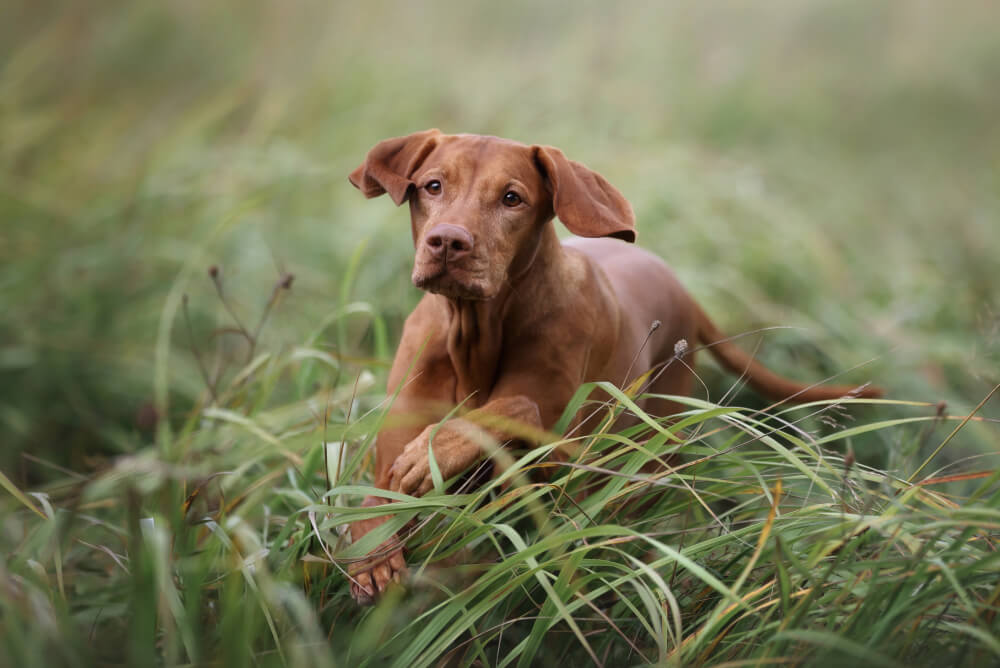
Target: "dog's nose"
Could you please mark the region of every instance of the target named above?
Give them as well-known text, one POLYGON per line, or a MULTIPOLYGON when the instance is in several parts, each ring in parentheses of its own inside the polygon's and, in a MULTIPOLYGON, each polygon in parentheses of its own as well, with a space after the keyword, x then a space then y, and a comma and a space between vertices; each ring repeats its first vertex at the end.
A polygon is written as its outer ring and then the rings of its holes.
POLYGON ((438 258, 457 259, 469 253, 473 247, 473 239, 470 233, 464 229, 455 225, 447 224, 438 224, 429 230, 425 238, 425 245, 432 255, 438 258))

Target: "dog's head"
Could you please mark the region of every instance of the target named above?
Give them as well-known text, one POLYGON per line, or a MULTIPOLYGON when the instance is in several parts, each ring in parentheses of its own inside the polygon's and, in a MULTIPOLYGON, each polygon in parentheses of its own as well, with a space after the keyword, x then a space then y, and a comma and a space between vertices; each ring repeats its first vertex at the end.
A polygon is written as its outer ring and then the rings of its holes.
POLYGON ((635 240, 634 213, 625 198, 600 175, 567 158, 556 148, 526 145, 494 137, 474 135, 444 135, 435 129, 379 142, 348 178, 368 198, 387 193, 397 205, 409 201, 416 254, 412 279, 417 288, 459 299, 488 299, 494 297, 506 281, 528 267, 534 259, 540 231, 555 215, 575 234, 587 237, 613 236, 630 242, 635 240))

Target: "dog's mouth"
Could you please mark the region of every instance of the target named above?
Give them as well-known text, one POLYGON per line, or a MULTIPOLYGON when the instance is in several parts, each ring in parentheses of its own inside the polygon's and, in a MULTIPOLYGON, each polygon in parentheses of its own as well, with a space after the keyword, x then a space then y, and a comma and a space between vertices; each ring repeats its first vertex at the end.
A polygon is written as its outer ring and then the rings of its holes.
POLYGON ((415 267, 412 276, 412 281, 415 286, 425 291, 454 299, 481 300, 489 299, 494 295, 486 278, 477 272, 444 262, 438 263, 422 263, 415 267))

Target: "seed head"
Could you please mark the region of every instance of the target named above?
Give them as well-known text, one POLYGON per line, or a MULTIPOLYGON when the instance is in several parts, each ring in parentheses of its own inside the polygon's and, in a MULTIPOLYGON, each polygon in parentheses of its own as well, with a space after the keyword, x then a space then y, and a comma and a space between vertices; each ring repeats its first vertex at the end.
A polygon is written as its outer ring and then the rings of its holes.
POLYGON ((855 463, 856 459, 853 450, 848 450, 844 458, 844 466, 845 472, 849 472, 853 467, 855 463))

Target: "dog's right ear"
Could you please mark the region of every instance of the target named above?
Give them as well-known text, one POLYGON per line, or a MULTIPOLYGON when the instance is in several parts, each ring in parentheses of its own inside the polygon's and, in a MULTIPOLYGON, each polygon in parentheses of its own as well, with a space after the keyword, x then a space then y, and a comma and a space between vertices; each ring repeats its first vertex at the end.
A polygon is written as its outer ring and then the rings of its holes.
POLYGON ((397 206, 406 201, 414 183, 410 180, 413 174, 437 145, 437 138, 442 134, 436 128, 425 131, 381 141, 370 150, 362 164, 350 174, 349 181, 369 199, 387 192, 397 206))

